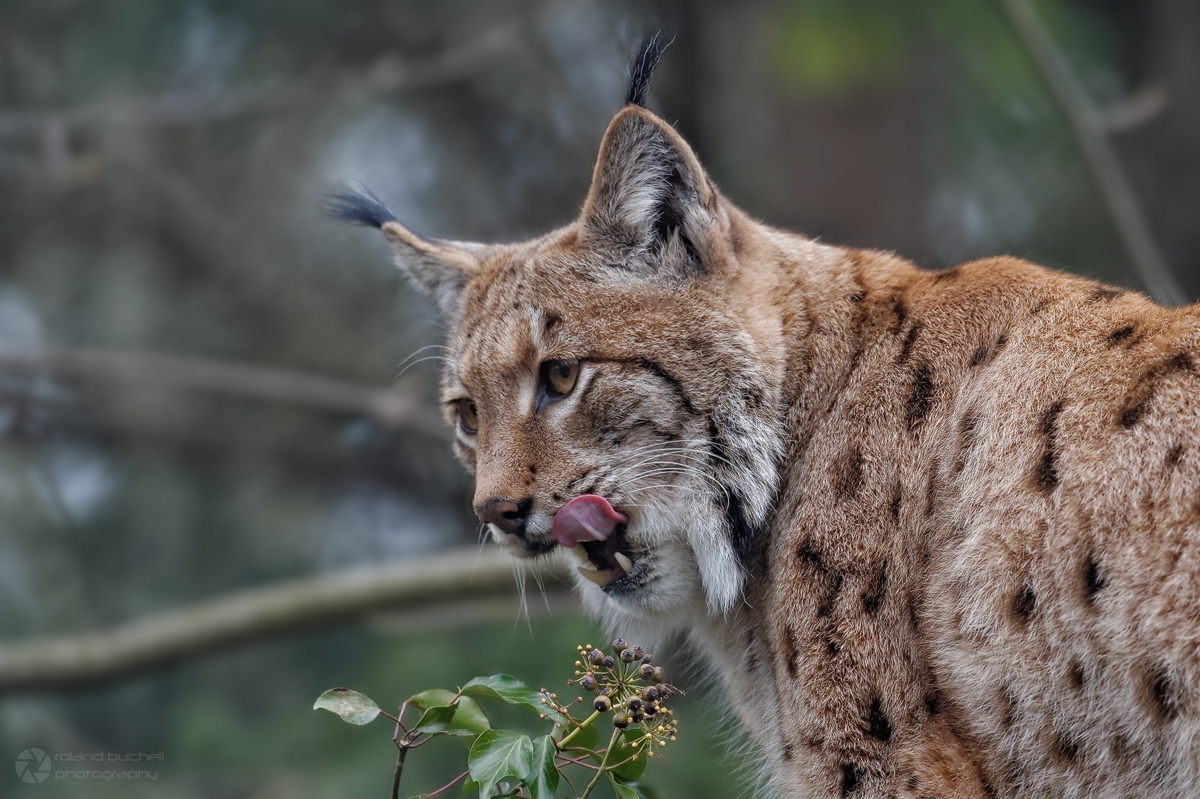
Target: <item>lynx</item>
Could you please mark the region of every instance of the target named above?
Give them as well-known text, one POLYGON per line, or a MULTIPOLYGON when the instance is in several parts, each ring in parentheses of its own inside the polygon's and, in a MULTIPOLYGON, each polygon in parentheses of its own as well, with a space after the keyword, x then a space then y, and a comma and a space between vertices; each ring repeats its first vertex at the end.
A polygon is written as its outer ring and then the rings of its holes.
POLYGON ((721 195, 681 136, 644 106, 645 88, 663 47, 652 37, 634 62, 628 99, 604 133, 591 186, 577 221, 529 242, 489 245, 433 240, 408 231, 375 198, 348 191, 335 198, 334 215, 381 229, 410 279, 437 302, 451 330, 441 392, 458 455, 476 477, 475 510, 500 545, 519 558, 565 557, 578 567, 578 590, 588 611, 626 635, 683 636, 708 659, 734 712, 764 756, 775 794, 799 797, 1200 797, 1200 308, 1161 308, 1139 294, 999 256, 932 273, 890 253, 827 245, 753 221, 721 195))

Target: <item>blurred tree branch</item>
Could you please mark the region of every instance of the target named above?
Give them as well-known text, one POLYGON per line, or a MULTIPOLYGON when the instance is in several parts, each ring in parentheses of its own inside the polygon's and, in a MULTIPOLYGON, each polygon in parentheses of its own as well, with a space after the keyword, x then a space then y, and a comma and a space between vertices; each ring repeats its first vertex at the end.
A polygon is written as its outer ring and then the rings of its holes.
POLYGON ((168 388, 206 391, 239 397, 310 406, 332 411, 368 415, 388 429, 409 428, 438 435, 443 427, 439 419, 425 409, 413 394, 401 387, 378 388, 290 370, 251 366, 189 357, 154 355, 107 350, 43 347, 34 349, 0 349, 0 369, 52 373, 86 378, 134 382, 168 388))
MULTIPOLYGON (((419 608, 446 601, 517 596, 518 586, 512 559, 498 551, 470 549, 384 565, 350 570, 234 593, 187 607, 155 614, 110 630, 0 644, 0 692, 90 684, 123 677, 280 634, 360 617, 377 611, 419 608)), ((538 578, 560 574, 558 570, 548 565, 537 568, 538 578)))
POLYGON ((519 40, 521 24, 511 23, 495 27, 462 46, 452 48, 424 62, 406 65, 394 57, 382 57, 366 72, 344 72, 324 81, 279 81, 208 91, 180 90, 149 96, 136 96, 104 100, 74 108, 0 113, 0 135, 36 134, 44 138, 62 138, 69 129, 96 125, 149 126, 184 125, 225 120, 254 114, 275 113, 300 108, 335 97, 343 101, 353 101, 376 95, 453 81, 478 72, 484 64, 513 48, 519 40))
POLYGON ((1136 270, 1149 294, 1158 301, 1168 305, 1182 305, 1188 300, 1172 275, 1157 247, 1113 146, 1107 136, 1105 119, 1090 100, 1039 20, 1028 0, 1000 0, 1017 35, 1067 119, 1116 224, 1118 232, 1136 270))

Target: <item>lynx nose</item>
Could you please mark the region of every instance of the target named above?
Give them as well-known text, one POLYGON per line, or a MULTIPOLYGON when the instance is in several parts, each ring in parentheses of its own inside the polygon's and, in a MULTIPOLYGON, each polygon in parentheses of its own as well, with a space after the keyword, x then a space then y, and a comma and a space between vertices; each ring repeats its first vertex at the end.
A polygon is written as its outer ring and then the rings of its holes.
POLYGON ((533 498, 526 498, 518 502, 504 497, 494 497, 483 502, 475 507, 476 516, 483 522, 493 524, 506 532, 520 536, 524 534, 526 522, 533 498))

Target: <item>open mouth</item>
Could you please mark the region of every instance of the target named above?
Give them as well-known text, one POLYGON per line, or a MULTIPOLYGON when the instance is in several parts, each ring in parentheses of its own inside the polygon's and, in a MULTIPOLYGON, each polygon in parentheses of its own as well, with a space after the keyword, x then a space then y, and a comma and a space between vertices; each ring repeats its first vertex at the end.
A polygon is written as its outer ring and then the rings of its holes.
POLYGON ((554 517, 553 532, 559 544, 571 550, 584 563, 577 568, 581 576, 603 588, 608 588, 624 578, 634 569, 633 551, 629 546, 625 533, 628 516, 613 509, 607 499, 596 495, 583 495, 572 500, 562 507, 554 517))

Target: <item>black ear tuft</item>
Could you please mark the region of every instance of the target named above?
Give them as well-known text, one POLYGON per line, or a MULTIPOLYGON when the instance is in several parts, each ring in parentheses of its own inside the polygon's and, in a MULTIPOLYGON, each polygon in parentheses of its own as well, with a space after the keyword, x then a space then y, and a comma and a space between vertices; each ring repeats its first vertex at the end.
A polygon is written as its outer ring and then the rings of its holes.
POLYGON ((649 85, 652 75, 665 51, 674 39, 664 41, 662 32, 656 29, 650 32, 643 41, 633 62, 630 67, 630 80, 626 99, 626 103, 644 107, 649 85))
POLYGON ((359 191, 343 186, 331 192, 324 197, 324 210, 327 216, 335 220, 347 223, 364 225, 378 229, 388 222, 397 222, 396 217, 378 198, 366 189, 359 191))

